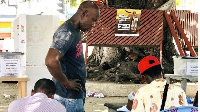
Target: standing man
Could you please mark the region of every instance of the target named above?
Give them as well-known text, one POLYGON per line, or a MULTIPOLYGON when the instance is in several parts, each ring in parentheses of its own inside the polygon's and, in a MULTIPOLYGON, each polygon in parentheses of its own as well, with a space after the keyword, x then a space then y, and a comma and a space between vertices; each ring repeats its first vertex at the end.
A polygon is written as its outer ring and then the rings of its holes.
MULTIPOLYGON (((145 80, 148 84, 145 86, 140 88, 136 93, 134 98, 131 112, 160 112, 161 105, 165 95, 162 93, 164 93, 164 89, 166 84, 166 80, 162 78, 161 71, 161 65, 157 58, 153 56, 146 56, 139 62, 138 67, 138 68, 143 79, 141 80, 145 80)), ((182 106, 187 106, 186 94, 185 93, 182 89, 182 88, 172 85, 169 85, 167 93, 166 100, 164 108, 165 109, 182 106)))
POLYGON ((81 39, 81 34, 80 30, 84 32, 90 30, 93 24, 96 22, 100 15, 98 6, 93 2, 87 1, 83 1, 80 5, 76 13, 68 20, 60 26, 54 34, 53 38, 53 42, 47 54, 45 61, 45 63, 49 71, 53 77, 53 79, 56 85, 56 94, 54 99, 58 100, 60 102, 66 107, 66 111, 69 112, 83 112, 84 110, 84 102, 86 94, 85 86, 86 80, 86 68, 84 60, 83 49, 81 39))

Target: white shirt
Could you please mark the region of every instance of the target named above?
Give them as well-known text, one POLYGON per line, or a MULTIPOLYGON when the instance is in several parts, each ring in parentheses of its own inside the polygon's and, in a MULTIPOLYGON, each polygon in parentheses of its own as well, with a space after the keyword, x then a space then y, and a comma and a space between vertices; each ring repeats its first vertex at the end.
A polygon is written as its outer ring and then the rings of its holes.
MULTIPOLYGON (((134 98, 131 112, 160 112, 160 108, 162 103, 163 95, 166 82, 166 80, 161 78, 153 81, 149 84, 145 85, 145 86, 140 88, 136 93, 135 98, 134 98)), ((169 85, 167 93, 167 96, 164 109, 173 108, 173 107, 188 106, 187 100, 186 99, 186 95, 182 88, 173 85, 169 85)))
POLYGON ((8 112, 66 112, 66 110, 64 106, 59 102, 53 99, 47 97, 47 95, 43 93, 36 93, 32 96, 30 96, 16 100, 10 103, 8 108, 8 112))

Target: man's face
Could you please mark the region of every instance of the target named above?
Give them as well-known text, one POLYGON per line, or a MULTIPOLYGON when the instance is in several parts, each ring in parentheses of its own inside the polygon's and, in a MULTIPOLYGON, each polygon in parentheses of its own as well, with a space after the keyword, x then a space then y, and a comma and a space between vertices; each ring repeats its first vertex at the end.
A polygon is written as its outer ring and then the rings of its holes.
POLYGON ((144 81, 145 82, 148 84, 149 84, 153 81, 151 77, 149 75, 145 74, 141 76, 143 77, 142 78, 144 81))
POLYGON ((86 13, 82 14, 80 23, 80 27, 81 31, 86 32, 84 31, 89 31, 94 24, 97 20, 98 19, 100 14, 99 15, 99 10, 94 9, 90 8, 91 9, 88 9, 86 13))
POLYGON ((146 81, 149 85, 153 80, 152 77, 151 77, 148 75, 144 76, 146 77, 146 81))

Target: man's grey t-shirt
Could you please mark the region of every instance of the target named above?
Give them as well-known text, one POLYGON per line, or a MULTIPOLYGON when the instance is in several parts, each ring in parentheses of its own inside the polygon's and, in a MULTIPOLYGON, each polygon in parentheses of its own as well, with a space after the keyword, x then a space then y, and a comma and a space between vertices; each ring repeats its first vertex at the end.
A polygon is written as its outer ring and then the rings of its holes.
POLYGON ((85 97, 85 92, 86 92, 85 88, 86 76, 86 68, 84 60, 83 49, 80 30, 75 29, 71 24, 67 21, 61 25, 54 34, 53 38, 53 42, 51 46, 51 48, 53 48, 59 51, 63 56, 60 60, 61 67, 63 72, 67 77, 69 80, 72 79, 79 79, 81 80, 80 85, 81 83, 82 89, 78 92, 79 91, 70 90, 66 89, 60 82, 56 81, 57 80, 53 78, 54 83, 55 81, 56 87, 56 94, 57 94, 62 97, 67 98, 76 99, 85 97))

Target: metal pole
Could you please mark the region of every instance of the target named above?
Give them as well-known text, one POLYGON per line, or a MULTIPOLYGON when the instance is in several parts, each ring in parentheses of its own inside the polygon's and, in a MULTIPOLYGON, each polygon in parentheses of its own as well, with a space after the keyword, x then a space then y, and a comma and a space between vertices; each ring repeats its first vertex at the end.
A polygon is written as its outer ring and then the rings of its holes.
POLYGON ((186 94, 187 81, 187 79, 186 78, 182 78, 181 83, 181 87, 185 92, 186 94))

